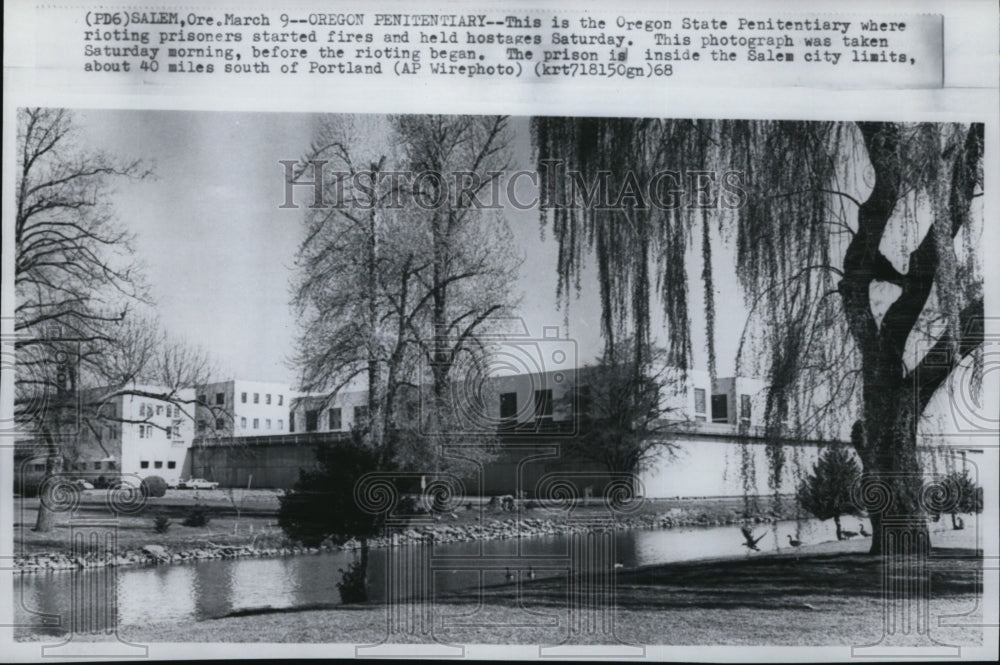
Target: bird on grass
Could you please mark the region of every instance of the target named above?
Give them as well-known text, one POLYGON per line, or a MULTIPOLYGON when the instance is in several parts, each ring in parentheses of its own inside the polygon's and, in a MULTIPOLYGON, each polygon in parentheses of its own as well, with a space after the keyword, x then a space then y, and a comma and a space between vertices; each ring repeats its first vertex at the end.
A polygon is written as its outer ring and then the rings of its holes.
POLYGON ((847 530, 842 530, 841 534, 843 539, 849 539, 854 537, 858 535, 858 533, 853 531, 847 530))
POLYGON ((509 568, 505 568, 505 576, 506 580, 510 581, 514 579, 514 575, 509 568))
POLYGON ((743 526, 741 529, 745 542, 741 544, 749 550, 760 551, 757 545, 758 542, 763 539, 766 534, 762 534, 761 536, 754 538, 754 535, 751 529, 747 526, 743 526))
POLYGON ((535 579, 536 574, 535 573, 533 569, 530 565, 528 571, 527 575, 529 579, 535 579))
POLYGON ((787 535, 787 537, 791 546, 797 548, 801 546, 801 541, 796 539, 793 539, 791 535, 787 535))
POLYGON ((866 537, 866 538, 871 536, 871 533, 867 532, 863 523, 859 523, 859 528, 860 534, 862 537, 866 537))

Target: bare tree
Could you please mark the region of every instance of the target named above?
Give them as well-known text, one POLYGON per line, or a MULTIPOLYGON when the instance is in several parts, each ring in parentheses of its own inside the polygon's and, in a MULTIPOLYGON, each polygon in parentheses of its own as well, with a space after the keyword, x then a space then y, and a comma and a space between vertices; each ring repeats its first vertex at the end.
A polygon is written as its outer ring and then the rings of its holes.
MULTIPOLYGON (((674 361, 687 364, 691 347, 686 253, 690 239, 701 237, 704 283, 711 286, 711 249, 721 235, 736 253, 736 272, 758 335, 749 340, 747 354, 762 359, 770 389, 765 416, 776 432, 806 391, 805 407, 815 407, 819 398, 833 402, 822 420, 844 422, 843 413, 857 413, 860 435, 854 438, 867 477, 891 487, 894 516, 912 518, 914 536, 927 537, 919 503, 918 421, 935 393, 961 361, 980 346, 983 339, 982 261, 977 246, 984 211, 975 201, 983 192, 984 125, 536 118, 532 127, 546 202, 579 202, 579 182, 591 183, 604 171, 620 179, 613 191, 631 177, 644 193, 657 174, 714 174, 715 189, 701 200, 690 198, 699 185, 659 180, 660 187, 680 184, 684 199, 654 206, 642 192, 599 210, 596 206, 549 205, 542 218, 551 216, 561 248, 558 268, 563 295, 579 279, 583 247, 593 248, 597 258, 605 337, 609 344, 623 327, 641 341, 650 335, 651 273, 657 276, 659 302, 668 324, 674 361), (728 191, 719 187, 731 171, 728 191)), ((714 358, 713 288, 705 288, 708 357, 714 358)), ((881 517, 873 513, 873 553, 882 543, 881 517)), ((777 446, 770 457, 774 480, 785 456, 777 446)))
POLYGON ((509 165, 509 120, 504 116, 483 116, 406 115, 393 117, 393 124, 412 173, 439 176, 419 178, 414 196, 428 204, 424 222, 425 254, 431 263, 429 270, 420 274, 430 311, 428 328, 414 332, 431 369, 435 413, 443 413, 447 410, 446 397, 457 357, 465 352, 480 353, 475 341, 491 320, 508 316, 516 302, 510 294, 520 262, 512 251, 513 239, 503 217, 486 212, 476 202, 509 165))
MULTIPOLYGON (((37 435, 47 450, 46 474, 58 473, 62 469, 61 442, 77 425, 77 394, 83 374, 102 363, 102 346, 115 342, 107 327, 125 318, 130 303, 145 296, 131 259, 130 236, 115 223, 109 201, 112 182, 119 179, 140 179, 149 175, 139 162, 121 162, 105 154, 80 145, 72 115, 64 110, 35 108, 18 111, 18 164, 14 230, 15 252, 15 324, 18 371, 16 381, 16 416, 23 427, 37 435)), ((38 529, 50 528, 48 510, 39 511, 38 529)))
MULTIPOLYGON (((435 187, 446 187, 454 172, 463 167, 488 186, 494 176, 487 176, 504 141, 505 121, 497 118, 490 123, 441 118, 432 128, 408 117, 387 119, 325 118, 312 147, 300 166, 298 176, 322 161, 326 207, 308 212, 306 234, 298 253, 299 277, 293 295, 302 326, 295 363, 303 370, 302 388, 335 394, 356 378, 364 378, 368 393, 367 437, 391 457, 429 463, 435 446, 428 437, 428 423, 420 423, 417 408, 425 367, 430 369, 437 398, 441 396, 456 358, 463 353, 481 353, 476 336, 491 316, 505 314, 512 301, 510 293, 517 261, 512 258, 509 230, 503 219, 488 218, 452 192, 429 192, 414 184, 433 182, 435 187), (436 155, 433 164, 418 161, 427 154, 436 155), (434 178, 416 177, 434 166, 434 178)), ((431 432, 441 429, 445 399, 433 400, 431 432)))
MULTIPOLYGON (((71 113, 58 109, 26 109, 19 111, 15 244, 16 417, 21 428, 43 446, 47 477, 60 473, 67 459, 74 460, 83 439, 102 444, 110 426, 133 422, 111 406, 116 398, 127 395, 145 396, 178 406, 178 412, 192 418, 192 403, 181 392, 208 377, 208 356, 184 343, 168 340, 155 320, 138 317, 136 311, 150 302, 133 256, 132 238, 116 221, 111 203, 114 182, 146 179, 150 174, 139 161, 125 162, 82 144, 71 113)), ((46 531, 54 525, 50 502, 42 500, 35 529, 46 531)), ((157 426, 150 418, 134 421, 157 426)))
POLYGON ((362 376, 368 389, 367 422, 363 425, 376 449, 384 449, 386 422, 394 415, 385 409, 385 395, 395 395, 402 378, 398 375, 409 337, 391 324, 394 313, 408 310, 413 269, 390 253, 385 244, 397 219, 389 209, 391 191, 379 178, 389 159, 389 146, 383 139, 388 129, 381 120, 341 117, 322 119, 314 141, 295 174, 298 179, 311 167, 315 178, 323 178, 323 187, 329 207, 310 211, 306 220, 306 232, 297 254, 298 279, 293 288, 293 301, 301 326, 294 362, 301 370, 300 384, 304 390, 327 392, 331 401, 341 389, 362 376), (383 384, 387 364, 391 385, 383 384))

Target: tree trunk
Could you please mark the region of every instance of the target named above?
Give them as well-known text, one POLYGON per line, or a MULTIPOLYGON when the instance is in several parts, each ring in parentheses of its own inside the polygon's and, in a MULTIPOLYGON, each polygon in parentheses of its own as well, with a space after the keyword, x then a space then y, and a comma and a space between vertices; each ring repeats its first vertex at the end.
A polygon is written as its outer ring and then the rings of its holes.
POLYGON ((45 481, 62 473, 63 461, 62 454, 58 446, 54 442, 50 433, 46 433, 47 446, 46 469, 45 476, 40 486, 38 511, 34 531, 39 532, 51 532, 55 525, 56 513, 52 508, 56 503, 55 495, 56 488, 54 483, 45 481))
POLYGON ((363 596, 366 602, 369 598, 369 578, 368 574, 369 554, 369 543, 368 538, 361 538, 361 567, 363 579, 363 596))
POLYGON ((880 382, 875 389, 865 391, 866 412, 865 433, 856 444, 860 444, 859 452, 864 466, 862 493, 872 524, 872 541, 870 554, 906 554, 929 539, 929 532, 926 522, 926 513, 922 504, 923 474, 917 451, 917 416, 913 393, 899 381, 890 386, 880 382))
POLYGON ((834 515, 834 519, 836 530, 836 536, 838 541, 843 540, 841 523, 839 515, 834 515))
POLYGON ((914 379, 906 375, 904 356, 908 339, 928 298, 934 277, 936 262, 932 231, 910 256, 908 274, 900 274, 880 250, 884 232, 901 197, 903 167, 900 161, 900 127, 891 124, 858 123, 875 176, 870 196, 858 207, 857 228, 846 251, 839 290, 847 324, 861 354, 863 413, 852 434, 852 443, 863 462, 862 499, 872 522, 871 554, 895 553, 895 548, 911 549, 915 543, 926 544, 928 532, 921 504, 922 474, 916 448, 917 420, 922 409, 914 379), (889 305, 879 322, 874 317, 870 291, 873 281, 900 285, 901 295, 889 305))

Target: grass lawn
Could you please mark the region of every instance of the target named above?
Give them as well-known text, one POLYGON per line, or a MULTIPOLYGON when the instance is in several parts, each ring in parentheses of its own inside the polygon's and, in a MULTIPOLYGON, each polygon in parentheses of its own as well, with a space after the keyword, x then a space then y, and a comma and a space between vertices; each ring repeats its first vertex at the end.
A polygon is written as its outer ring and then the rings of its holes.
MULTIPOLYGON (((160 544, 174 552, 204 546, 209 542, 219 545, 255 544, 260 547, 282 546, 286 539, 277 524, 278 495, 272 490, 237 490, 168 490, 164 497, 150 499, 147 506, 140 514, 117 514, 119 550, 138 549, 147 544, 160 544), (207 527, 185 527, 181 523, 187 510, 196 503, 207 506, 212 517, 207 527), (156 534, 153 528, 154 515, 166 515, 173 523, 166 534, 156 534)), ((15 502, 14 548, 16 556, 70 551, 70 521, 68 515, 58 515, 56 529, 47 533, 38 533, 32 530, 37 516, 38 498, 17 498, 15 502)), ((691 518, 708 524, 725 522, 742 515, 743 498, 677 499, 647 501, 633 516, 658 515, 680 511, 691 518)), ((473 509, 455 511, 456 518, 446 517, 442 521, 448 525, 459 526, 481 521, 514 519, 518 513, 481 511, 474 503, 473 509)), ((105 491, 89 490, 82 493, 78 514, 85 517, 114 517, 105 504, 105 491)), ((594 501, 593 505, 579 506, 574 513, 579 517, 607 515, 601 501, 594 501)), ((544 519, 552 516, 542 509, 522 511, 523 518, 544 519)), ((769 510, 771 499, 761 499, 761 511, 769 510)))
MULTIPOLYGON (((162 504, 149 506, 140 514, 119 514, 116 518, 118 550, 122 551, 139 549, 148 544, 160 544, 175 552, 205 546, 210 542, 219 545, 240 545, 253 543, 261 547, 279 546, 286 538, 276 523, 277 519, 273 512, 245 511, 237 518, 234 511, 214 506, 210 521, 205 527, 187 527, 182 524, 187 506, 183 504, 177 505, 162 504), (154 517, 161 514, 167 516, 172 524, 166 534, 158 534, 153 530, 154 517)), ((18 556, 69 551, 71 527, 69 516, 59 515, 54 530, 44 533, 32 531, 37 513, 37 499, 34 505, 15 506, 14 551, 18 556)), ((111 518, 113 514, 101 504, 96 503, 82 507, 78 514, 88 518, 111 518)))
MULTIPOLYGON (((913 644, 912 638, 899 636, 882 641, 885 604, 882 597, 883 560, 866 555, 867 541, 823 543, 792 554, 756 555, 744 558, 669 564, 618 572, 614 634, 619 642, 647 645, 818 645, 913 644)), ((580 619, 600 617, 570 610, 566 578, 548 578, 481 589, 478 593, 444 596, 432 606, 434 631, 439 641, 454 643, 557 644, 563 642, 580 619)), ((370 644, 387 638, 387 607, 379 605, 266 611, 178 625, 151 625, 121 628, 121 638, 140 642, 332 642, 370 644)), ((982 560, 962 534, 939 533, 930 562, 930 634, 940 643, 974 645, 982 644, 982 630, 971 624, 982 623, 981 592, 978 583, 982 560)), ((610 633, 585 631, 574 635, 573 643, 606 643, 615 641, 610 633)), ((416 635, 393 635, 393 642, 430 641, 418 631, 416 635)), ((418 606, 395 607, 404 616, 418 616, 418 606)))

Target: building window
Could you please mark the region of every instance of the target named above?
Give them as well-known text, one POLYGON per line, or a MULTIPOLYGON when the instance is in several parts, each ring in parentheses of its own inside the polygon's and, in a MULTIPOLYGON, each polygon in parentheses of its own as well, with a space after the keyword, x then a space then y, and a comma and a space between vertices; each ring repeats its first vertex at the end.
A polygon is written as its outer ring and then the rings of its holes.
POLYGON ((713 394, 711 403, 712 409, 712 423, 725 423, 729 422, 728 417, 728 396, 725 394, 713 394))
POLYGON ((148 469, 149 467, 149 462, 147 461, 141 461, 140 464, 140 468, 144 469, 148 469))
POLYGON ((277 428, 279 431, 283 431, 283 419, 278 419, 277 422, 277 428))
POLYGON ((155 461, 154 464, 154 468, 159 469, 163 468, 163 462, 161 461, 155 461))
POLYGON ((316 431, 318 427, 318 422, 319 410, 307 410, 305 416, 305 431, 308 432, 316 431))
POLYGON ((342 412, 340 408, 330 408, 328 415, 328 423, 330 431, 336 431, 342 429, 342 412))
POLYGON ((157 405, 156 408, 156 415, 159 416, 163 414, 163 405, 157 405))
POLYGON ((258 418, 254 418, 253 421, 253 429, 259 429, 259 420, 258 418))
POLYGON ((140 424, 139 427, 139 438, 141 439, 145 438, 145 426, 140 424))
POLYGON ((698 421, 703 422, 707 421, 707 409, 706 390, 701 388, 694 388, 695 412, 695 420, 698 421))
POLYGON ((221 392, 217 393, 216 394, 216 405, 224 405, 225 403, 225 394, 221 392))
POLYGON ((516 392, 500 393, 500 417, 502 421, 516 421, 517 413, 517 396, 516 392))
POLYGON ((244 430, 247 426, 247 421, 246 417, 241 417, 240 425, 244 430))
POLYGON ((750 396, 746 394, 740 394, 740 418, 741 424, 749 425, 751 420, 751 403, 750 396))
POLYGON ((294 434, 295 430, 295 417, 293 412, 289 412, 289 432, 294 434))
POLYGON ((279 394, 277 403, 279 406, 283 405, 283 395, 281 394, 279 394))
POLYGON ((215 426, 216 430, 221 430, 225 429, 225 420, 220 418, 221 419, 216 419, 215 426))
POLYGON ((271 403, 271 394, 266 394, 265 397, 265 404, 270 405, 271 403))
POLYGON ((167 404, 165 408, 165 414, 168 418, 172 417, 172 405, 167 404))
POLYGON ((167 468, 170 469, 175 469, 176 467, 176 461, 168 461, 167 464, 167 468))
POLYGON ((206 395, 202 394, 198 395, 197 399, 199 404, 203 406, 207 406, 207 399, 206 395))
POLYGON ((94 461, 93 466, 94 470, 100 470, 101 468, 101 462, 99 461, 95 462, 94 461))
POLYGON ((205 432, 207 428, 207 424, 205 420, 199 420, 198 423, 198 429, 199 433, 203 433, 205 432))
POLYGON ((180 425, 176 423, 172 425, 172 434, 173 438, 180 438, 180 425))
POLYGON ((242 403, 246 403, 247 401, 247 394, 246 392, 242 392, 241 395, 241 401, 242 403))
POLYGON ((271 419, 266 419, 265 422, 265 428, 269 430, 271 429, 271 419))
POLYGON ((552 398, 552 389, 544 389, 534 391, 535 418, 551 418, 553 409, 552 398))
POLYGON ((364 405, 354 407, 354 421, 355 425, 363 423, 367 420, 368 416, 368 407, 364 405))
POLYGON ((259 402, 259 397, 260 397, 259 393, 254 393, 253 396, 253 402, 254 404, 258 404, 259 402))
POLYGON ((116 462, 112 460, 108 460, 110 461, 107 461, 107 468, 108 470, 112 470, 116 469, 116 462))

